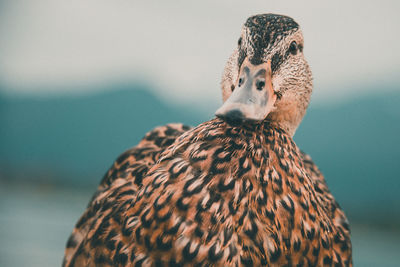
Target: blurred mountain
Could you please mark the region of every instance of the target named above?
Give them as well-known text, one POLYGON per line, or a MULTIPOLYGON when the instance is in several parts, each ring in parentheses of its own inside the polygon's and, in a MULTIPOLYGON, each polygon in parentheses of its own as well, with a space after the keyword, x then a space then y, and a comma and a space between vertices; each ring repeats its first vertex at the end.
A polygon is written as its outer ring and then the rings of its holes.
POLYGON ((41 98, 29 97, 0 97, 0 121, 1 125, 0 136, 0 167, 3 179, 23 180, 37 182, 45 182, 89 185, 97 183, 119 154, 138 143, 146 132, 157 126, 173 122, 181 122, 191 125, 196 125, 208 119, 196 113, 187 107, 170 105, 162 101, 152 94, 148 86, 141 84, 114 85, 111 90, 104 90, 100 93, 77 97, 69 97, 65 96, 41 98))
MULTIPOLYGON (((0 180, 6 181, 63 183, 76 186, 93 185, 98 183, 107 169, 120 153, 137 143, 145 133, 156 126, 171 122, 181 122, 191 125, 196 125, 210 118, 206 114, 195 110, 191 107, 168 104, 155 96, 147 85, 140 84, 113 85, 113 90, 105 90, 101 93, 77 97, 50 97, 44 98, 0 95, 0 180)), ((398 195, 400 188, 400 143, 398 139, 400 131, 400 92, 393 91, 392 93, 372 95, 350 100, 344 103, 326 106, 311 107, 296 134, 295 140, 299 147, 311 156, 323 172, 331 189, 338 200, 346 209, 359 218, 374 216, 378 221, 400 216, 400 199, 398 195)))

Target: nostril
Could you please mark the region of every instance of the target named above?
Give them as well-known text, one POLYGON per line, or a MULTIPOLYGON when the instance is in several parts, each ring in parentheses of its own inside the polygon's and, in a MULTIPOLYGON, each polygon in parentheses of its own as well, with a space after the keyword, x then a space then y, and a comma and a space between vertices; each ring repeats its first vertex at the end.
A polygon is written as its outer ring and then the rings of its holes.
POLYGON ((243 78, 239 78, 238 84, 239 88, 241 86, 243 82, 243 78))
POLYGON ((265 82, 263 81, 257 81, 256 84, 256 89, 260 91, 265 87, 265 82))

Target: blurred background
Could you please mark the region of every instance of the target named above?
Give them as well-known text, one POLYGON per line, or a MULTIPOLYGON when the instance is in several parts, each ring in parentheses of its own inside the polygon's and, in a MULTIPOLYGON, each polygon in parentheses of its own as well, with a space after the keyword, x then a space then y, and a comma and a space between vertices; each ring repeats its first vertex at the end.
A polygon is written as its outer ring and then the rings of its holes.
POLYGON ((351 224, 355 266, 398 266, 400 246, 400 148, 400 55, 399 51, 400 3, 396 1, 298 1, 257 1, 205 0, 201 1, 71 0, 0 0, 0 266, 56 266, 61 264, 66 240, 104 173, 120 153, 134 145, 153 127, 171 122, 181 122, 194 126, 210 118, 221 103, 219 82, 225 62, 236 44, 242 24, 248 16, 260 13, 276 13, 290 15, 301 25, 305 38, 305 54, 314 73, 314 94, 307 114, 295 136, 296 144, 311 156, 323 172, 330 188, 348 216, 351 224))

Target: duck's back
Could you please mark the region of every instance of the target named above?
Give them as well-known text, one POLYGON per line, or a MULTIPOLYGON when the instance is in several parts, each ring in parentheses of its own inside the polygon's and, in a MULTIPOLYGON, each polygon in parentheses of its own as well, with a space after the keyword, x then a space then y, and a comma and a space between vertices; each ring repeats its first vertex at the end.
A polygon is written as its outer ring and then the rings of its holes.
POLYGON ((147 133, 141 141, 135 146, 121 154, 104 176, 88 205, 85 211, 77 223, 70 236, 67 243, 63 265, 66 266, 87 266, 76 259, 81 259, 89 256, 85 251, 85 244, 88 240, 88 232, 96 228, 96 222, 106 213, 108 208, 113 209, 115 204, 112 200, 108 201, 105 196, 107 196, 115 190, 115 185, 122 184, 127 182, 132 186, 130 193, 134 196, 136 191, 142 186, 142 178, 146 176, 148 171, 155 163, 159 158, 162 152, 175 141, 178 136, 179 136, 191 128, 186 125, 175 123, 158 127, 147 133), (105 202, 109 203, 104 207, 105 202))
POLYGON ((323 177, 307 155, 300 152, 290 137, 281 130, 265 127, 258 128, 255 135, 252 131, 228 127, 220 120, 213 120, 187 132, 175 140, 186 128, 180 128, 171 139, 157 138, 159 145, 152 146, 152 150, 143 150, 145 141, 119 158, 104 179, 88 208, 78 223, 71 237, 66 253, 66 265, 95 265, 164 264, 195 263, 221 265, 290 265, 319 265, 336 263, 340 266, 351 265, 351 253, 347 221, 328 189, 323 177), (174 143, 166 149, 162 146, 162 142, 166 146, 174 143))

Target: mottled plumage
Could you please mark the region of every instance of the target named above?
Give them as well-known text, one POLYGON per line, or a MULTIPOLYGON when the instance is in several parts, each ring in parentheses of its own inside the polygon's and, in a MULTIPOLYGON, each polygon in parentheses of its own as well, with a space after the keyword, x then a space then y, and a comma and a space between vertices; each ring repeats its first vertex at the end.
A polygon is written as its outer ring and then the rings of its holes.
POLYGON ((99 191, 78 223, 68 243, 65 266, 133 265, 140 262, 156 266, 157 261, 167 264, 171 262, 191 264, 198 263, 225 266, 248 265, 251 261, 254 266, 267 264, 281 266, 287 264, 295 266, 301 262, 306 266, 322 266, 324 261, 338 263, 342 266, 350 265, 348 226, 346 219, 327 188, 323 177, 307 155, 301 153, 288 134, 280 129, 271 127, 266 121, 263 125, 234 128, 219 120, 213 120, 186 132, 162 154, 161 160, 148 171, 143 171, 144 178, 140 184, 136 184, 131 172, 154 163, 160 154, 148 154, 139 160, 137 152, 144 148, 156 147, 157 140, 176 138, 187 127, 168 126, 157 129, 146 136, 139 146, 124 153, 107 174, 118 173, 106 183, 102 183, 99 191), (166 137, 165 132, 176 133, 166 137))
MULTIPOLYGON (((205 122, 194 128, 176 124, 160 127, 148 133, 140 143, 120 156, 104 177, 97 191, 76 226, 67 244, 63 266, 352 266, 350 232, 347 219, 327 187, 324 178, 309 156, 301 152, 294 142, 292 137, 305 112, 312 89, 311 73, 300 51, 293 52, 291 47, 294 40, 302 47, 302 36, 297 24, 289 17, 267 14, 250 17, 246 23, 238 47, 227 63, 222 83, 222 88, 225 107, 218 118, 205 122), (234 90, 259 90, 269 90, 266 98, 274 103, 274 109, 269 109, 265 119, 259 121, 247 120, 248 102, 227 102, 234 90), (253 77, 255 82, 247 86, 239 80, 253 77), (246 52, 245 60, 240 62, 239 55, 241 50, 246 52), (290 49, 288 56, 274 59, 275 54, 284 54, 290 49), (264 83, 265 87, 258 84, 261 78, 264 83), (255 55, 260 55, 260 62, 255 59, 255 55), (261 42, 256 36, 263 36, 261 42), (280 95, 272 97, 273 92, 280 95)), ((235 100, 241 99, 237 93, 235 100)))

